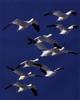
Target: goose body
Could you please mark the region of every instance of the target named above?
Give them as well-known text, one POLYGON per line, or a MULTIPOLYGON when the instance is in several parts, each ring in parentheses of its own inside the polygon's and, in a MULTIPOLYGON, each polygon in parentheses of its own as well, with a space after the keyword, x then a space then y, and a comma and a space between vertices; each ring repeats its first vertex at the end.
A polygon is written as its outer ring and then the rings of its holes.
POLYGON ((45 75, 43 76, 47 77, 51 77, 56 75, 59 70, 63 70, 65 68, 60 67, 62 68, 57 68, 54 70, 49 69, 47 66, 43 65, 42 64, 41 70, 45 75))
POLYGON ((31 43, 35 44, 36 47, 41 50, 46 50, 47 48, 44 44, 44 43, 48 43, 52 45, 57 46, 61 48, 61 47, 58 42, 57 42, 53 39, 51 38, 52 34, 47 34, 49 35, 44 35, 36 37, 37 38, 31 39, 29 37, 28 41, 29 39, 29 44, 33 44, 31 43))
MULTIPOLYGON (((30 67, 33 67, 38 68, 44 75, 45 73, 45 77, 53 76, 54 75, 56 71, 51 70, 45 65, 38 62, 34 62, 32 66, 28 66, 30 67)), ((38 77, 43 77, 43 75, 42 75, 38 77)))
POLYGON ((28 84, 28 85, 18 82, 15 83, 10 85, 5 88, 7 90, 9 88, 15 86, 13 87, 18 87, 19 89, 17 91, 18 93, 21 92, 28 90, 31 90, 33 94, 33 95, 37 96, 37 91, 36 86, 32 84, 28 84))
POLYGON ((16 19, 14 20, 2 29, 3 31, 7 29, 8 27, 12 25, 16 25, 19 26, 17 31, 23 30, 29 28, 31 26, 33 26, 36 31, 39 32, 40 30, 39 24, 38 21, 33 18, 32 18, 28 21, 23 21, 19 19, 16 19))
POLYGON ((58 17, 56 21, 60 21, 68 19, 71 15, 76 16, 77 14, 77 12, 73 10, 71 10, 65 13, 59 10, 58 10, 54 12, 49 12, 45 14, 44 15, 44 16, 53 15, 58 17))
POLYGON ((54 27, 60 30, 59 34, 64 35, 69 33, 75 29, 79 28, 78 27, 78 25, 73 25, 75 24, 68 26, 70 27, 65 28, 67 27, 65 27, 61 24, 52 24, 54 25, 49 25, 46 27, 54 27))

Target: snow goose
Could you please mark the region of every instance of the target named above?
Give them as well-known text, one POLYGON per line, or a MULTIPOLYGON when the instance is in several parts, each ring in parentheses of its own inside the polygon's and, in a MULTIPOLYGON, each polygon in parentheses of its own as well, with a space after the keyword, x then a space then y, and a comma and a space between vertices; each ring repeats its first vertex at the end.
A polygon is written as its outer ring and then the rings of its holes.
MULTIPOLYGON (((56 74, 57 71, 61 70, 61 69, 63 69, 63 68, 58 68, 55 70, 54 71, 50 70, 47 66, 38 62, 34 62, 32 65, 32 66, 25 66, 25 62, 24 65, 22 65, 23 68, 24 68, 24 66, 26 67, 35 67, 35 68, 38 68, 43 73, 45 74, 45 77, 48 77, 53 75, 56 74)), ((40 77, 44 77, 44 76, 40 76, 40 77)), ((20 65, 21 66, 21 65, 20 65)))
POLYGON ((48 43, 54 45, 54 46, 58 46, 60 49, 61 47, 58 42, 57 42, 53 39, 51 38, 52 34, 47 34, 49 35, 45 35, 39 36, 33 39, 32 38, 28 38, 29 42, 28 41, 29 46, 31 44, 35 44, 35 47, 36 45, 38 49, 42 50, 46 50, 47 49, 45 45, 44 44, 44 43, 48 43))
POLYGON ((60 21, 65 20, 71 16, 71 15, 76 16, 77 14, 78 13, 74 10, 71 10, 65 13, 61 11, 58 10, 54 12, 49 12, 45 14, 44 15, 44 16, 53 15, 58 17, 57 21, 60 21))
POLYGON ((63 70, 65 69, 63 67, 54 69, 55 70, 50 70, 47 66, 43 66, 42 65, 41 70, 45 75, 45 77, 50 77, 56 75, 58 71, 63 70))
POLYGON ((19 19, 16 19, 14 20, 2 29, 4 31, 5 30, 12 25, 16 25, 19 26, 18 30, 17 31, 23 30, 31 26, 31 24, 38 33, 40 30, 39 24, 37 20, 33 18, 31 18, 31 19, 27 21, 23 21, 19 19))
POLYGON ((28 74, 24 74, 21 70, 17 69, 14 69, 8 66, 7 67, 7 68, 19 76, 18 80, 24 80, 28 78, 37 77, 42 77, 44 76, 34 74, 31 72, 26 73, 28 74))
POLYGON ((28 90, 31 90, 34 95, 37 96, 38 95, 37 91, 36 86, 32 84, 28 84, 28 85, 18 82, 16 82, 16 83, 8 85, 9 86, 5 87, 5 91, 6 90, 9 88, 14 86, 19 88, 17 91, 18 93, 21 92, 28 90))
POLYGON ((49 25, 46 27, 54 27, 60 30, 60 33, 58 34, 64 35, 69 33, 75 29, 78 29, 78 25, 72 24, 74 25, 71 25, 68 27, 67 28, 65 27, 61 24, 52 24, 54 25, 49 25))
POLYGON ((64 54, 69 54, 80 55, 80 53, 75 52, 67 50, 63 47, 61 48, 55 47, 51 49, 47 49, 41 52, 43 53, 39 56, 41 57, 52 56, 61 54, 66 53, 64 54))

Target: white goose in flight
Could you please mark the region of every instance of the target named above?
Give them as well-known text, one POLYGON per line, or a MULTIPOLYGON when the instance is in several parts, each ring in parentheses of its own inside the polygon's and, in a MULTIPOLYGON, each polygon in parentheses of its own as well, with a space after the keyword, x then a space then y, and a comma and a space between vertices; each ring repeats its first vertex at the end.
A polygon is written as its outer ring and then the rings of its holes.
POLYGON ((58 71, 59 72, 60 70, 64 70, 64 68, 63 67, 54 69, 54 70, 49 69, 47 66, 43 66, 42 65, 41 70, 45 75, 45 77, 51 77, 56 75, 58 71))
POLYGON ((28 85, 18 82, 16 82, 16 83, 8 85, 9 86, 5 87, 5 90, 10 89, 8 88, 15 86, 13 87, 18 87, 19 89, 17 91, 18 93, 21 92, 28 90, 31 90, 33 94, 33 95, 37 96, 38 95, 37 91, 36 86, 32 84, 28 84, 28 85))
POLYGON ((61 48, 55 47, 51 49, 47 49, 41 52, 43 53, 39 56, 42 57, 53 56, 65 53, 65 54, 69 54, 80 55, 80 53, 75 52, 67 50, 63 47, 61 48))
POLYGON ((44 76, 34 74, 31 72, 26 73, 28 74, 24 74, 21 70, 17 69, 14 69, 8 66, 7 67, 7 68, 19 76, 18 80, 24 80, 29 78, 38 77, 42 77, 44 76))
POLYGON ((54 27, 60 30, 60 33, 58 34, 64 35, 69 33, 75 29, 78 29, 78 25, 72 24, 74 25, 71 25, 68 27, 67 28, 65 27, 61 24, 53 24, 51 25, 46 26, 49 27, 54 27))
POLYGON ((58 17, 57 21, 60 21, 68 19, 71 15, 76 16, 77 14, 78 13, 74 10, 71 10, 65 13, 61 11, 58 10, 54 12, 49 12, 45 14, 44 15, 44 16, 53 15, 58 17))
POLYGON ((23 30, 29 28, 31 26, 33 26, 36 31, 39 32, 40 30, 39 24, 38 21, 33 18, 31 18, 31 19, 27 21, 23 21, 19 19, 16 19, 14 20, 2 29, 4 31, 5 30, 12 25, 16 25, 19 26, 17 31, 23 30))
MULTIPOLYGON (((55 74, 57 74, 55 73, 62 69, 64 68, 57 68, 57 70, 51 70, 45 65, 38 62, 33 62, 33 64, 32 65, 28 65, 25 60, 24 62, 23 62, 19 65, 20 66, 16 68, 23 67, 24 68, 33 67, 38 68, 41 72, 45 74, 45 76, 45 77, 49 77, 55 74)), ((40 76, 40 77, 44 77, 44 76, 40 76)))
POLYGON ((47 34, 49 35, 45 35, 39 36, 33 39, 32 38, 28 38, 29 42, 28 41, 29 46, 31 44, 35 44, 36 47, 41 50, 46 50, 47 49, 45 45, 44 44, 44 43, 48 43, 52 45, 57 46, 60 48, 61 48, 61 47, 58 42, 57 42, 53 39, 51 38, 52 34, 47 34))

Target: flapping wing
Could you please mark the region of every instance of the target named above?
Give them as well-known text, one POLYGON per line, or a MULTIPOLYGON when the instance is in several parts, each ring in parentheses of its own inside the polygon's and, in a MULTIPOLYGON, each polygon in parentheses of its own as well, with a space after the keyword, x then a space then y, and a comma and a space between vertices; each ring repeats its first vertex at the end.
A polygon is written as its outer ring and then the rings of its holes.
POLYGON ((37 96, 38 94, 37 90, 35 86, 32 86, 31 90, 34 95, 37 96))
POLYGON ((37 32, 41 31, 40 30, 40 27, 38 22, 35 20, 32 24, 32 25, 37 32))
POLYGON ((46 65, 42 65, 42 67, 40 67, 40 70, 45 74, 47 74, 47 70, 49 70, 49 69, 46 65))

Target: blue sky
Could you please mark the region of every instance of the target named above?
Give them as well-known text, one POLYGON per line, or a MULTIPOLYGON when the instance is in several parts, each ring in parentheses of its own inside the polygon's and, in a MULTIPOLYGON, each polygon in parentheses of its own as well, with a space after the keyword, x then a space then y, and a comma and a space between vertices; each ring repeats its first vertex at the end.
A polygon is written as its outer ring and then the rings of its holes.
MULTIPOLYGON (((6 66, 8 65, 14 67, 18 65, 21 62, 28 59, 33 59, 40 56, 39 55, 42 53, 33 45, 32 46, 28 46, 26 41, 27 37, 34 37, 45 34, 52 33, 54 38, 59 41, 62 45, 65 44, 65 48, 70 50, 77 51, 77 52, 80 51, 80 44, 79 46, 80 40, 80 30, 77 30, 72 32, 68 35, 64 36, 61 36, 59 35, 57 30, 52 28, 47 30, 46 25, 55 23, 56 17, 50 16, 46 17, 42 16, 45 15, 43 14, 49 11, 61 10, 65 12, 72 9, 76 10, 78 13, 79 14, 75 17, 70 17, 69 19, 62 22, 59 22, 67 26, 73 24, 80 24, 80 1, 78 0, 52 0, 34 0, 36 1, 30 0, 0 0, 0 13, 1 11, 0 18, 0 28, 2 28, 9 22, 15 19, 16 18, 18 18, 22 20, 27 20, 33 17, 37 19, 39 21, 41 30, 38 34, 31 26, 29 29, 23 31, 17 32, 17 27, 15 26, 12 27, 3 32, 0 29, 0 93, 0 100, 26 100, 24 99, 31 100, 57 100, 79 100, 79 88, 80 90, 79 83, 80 83, 79 79, 80 61, 79 62, 80 56, 70 55, 65 54, 52 57, 49 57, 40 59, 40 62, 47 65, 52 69, 56 68, 60 66, 64 67, 66 69, 63 71, 58 73, 55 77, 47 78, 40 78, 30 79, 25 81, 26 84, 31 83, 35 84, 37 86, 39 95, 36 97, 33 96, 30 91, 28 91, 18 94, 16 94, 16 88, 12 88, 6 91, 3 89, 6 85, 17 81, 17 76, 7 70, 6 66)), ((31 70, 36 73, 39 73, 39 71, 32 69, 25 69, 25 72, 27 72, 31 70)))

